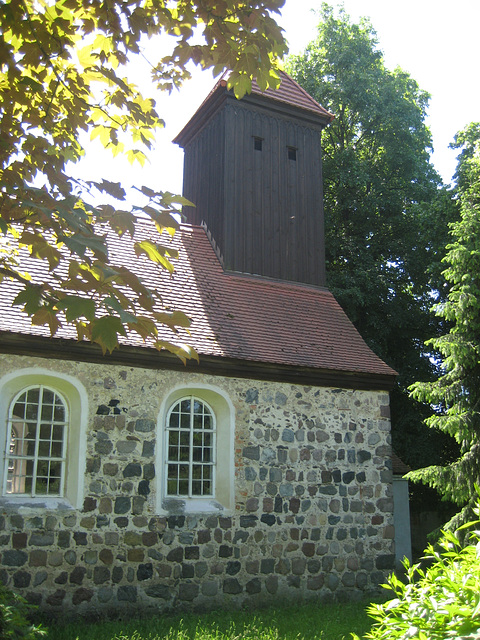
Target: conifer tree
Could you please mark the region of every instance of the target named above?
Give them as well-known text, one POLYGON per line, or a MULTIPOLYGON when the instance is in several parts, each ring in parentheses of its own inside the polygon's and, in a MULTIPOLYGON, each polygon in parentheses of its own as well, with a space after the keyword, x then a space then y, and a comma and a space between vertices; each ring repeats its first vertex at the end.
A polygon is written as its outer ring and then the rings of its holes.
POLYGON ((477 495, 474 485, 480 485, 480 123, 472 123, 456 136, 454 147, 461 149, 456 176, 460 219, 451 225, 452 243, 447 246, 448 252, 444 260, 447 266, 444 275, 451 287, 447 302, 436 306, 436 314, 451 323, 450 332, 432 339, 426 345, 440 353, 442 357, 441 374, 435 382, 417 382, 412 388, 412 394, 416 399, 430 404, 434 412, 426 421, 428 425, 454 437, 460 448, 460 455, 451 464, 430 466, 411 473, 409 477, 413 480, 424 482, 438 490, 442 496, 458 505, 462 509, 448 524, 453 528, 460 524, 466 519, 470 519, 477 495))

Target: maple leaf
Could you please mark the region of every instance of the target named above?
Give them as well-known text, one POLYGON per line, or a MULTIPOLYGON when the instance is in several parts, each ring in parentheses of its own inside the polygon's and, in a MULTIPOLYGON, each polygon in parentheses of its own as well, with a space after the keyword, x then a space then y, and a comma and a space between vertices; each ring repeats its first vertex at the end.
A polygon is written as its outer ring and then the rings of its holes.
POLYGON ((100 345, 103 353, 111 352, 119 346, 118 336, 121 335, 125 336, 126 332, 125 328, 120 318, 115 316, 104 316, 92 322, 91 335, 91 341, 100 345))

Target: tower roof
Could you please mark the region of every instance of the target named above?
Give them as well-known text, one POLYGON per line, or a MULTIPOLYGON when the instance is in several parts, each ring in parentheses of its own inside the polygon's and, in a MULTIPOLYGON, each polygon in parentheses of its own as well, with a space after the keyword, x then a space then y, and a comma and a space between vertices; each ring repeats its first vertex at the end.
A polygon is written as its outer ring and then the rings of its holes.
MULTIPOLYGON (((274 110, 293 109, 300 115, 312 122, 319 124, 322 128, 331 122, 335 116, 320 105, 296 82, 286 73, 286 72, 279 70, 281 82, 278 89, 269 88, 262 92, 256 80, 252 80, 252 90, 250 94, 246 94, 240 101, 244 104, 268 101, 268 107, 270 111, 274 110)), ((228 79, 228 72, 222 75, 190 120, 174 139, 173 142, 184 147, 222 105, 228 98, 236 100, 233 91, 227 89, 228 79)))

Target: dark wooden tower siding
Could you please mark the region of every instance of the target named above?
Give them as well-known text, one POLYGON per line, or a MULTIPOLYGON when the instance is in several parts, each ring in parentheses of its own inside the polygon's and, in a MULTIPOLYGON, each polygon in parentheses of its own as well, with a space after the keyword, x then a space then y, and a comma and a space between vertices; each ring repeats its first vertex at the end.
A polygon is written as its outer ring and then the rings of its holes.
POLYGON ((255 85, 252 94, 239 101, 226 88, 224 80, 219 83, 175 141, 185 148, 184 195, 196 204, 196 208, 186 208, 189 223, 206 225, 226 270, 321 286, 325 284, 321 150, 321 131, 333 117, 316 103, 286 74, 282 74, 281 89, 262 93, 255 85))

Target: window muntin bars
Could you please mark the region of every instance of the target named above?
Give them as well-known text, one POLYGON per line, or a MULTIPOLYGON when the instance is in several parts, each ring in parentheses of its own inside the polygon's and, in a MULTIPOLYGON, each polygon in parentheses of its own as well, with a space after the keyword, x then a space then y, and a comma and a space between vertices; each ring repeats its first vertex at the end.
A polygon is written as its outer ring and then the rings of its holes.
POLYGON ((22 390, 11 402, 8 416, 5 461, 4 494, 11 495, 62 497, 64 493, 68 420, 67 404, 59 393, 43 385, 35 385, 22 390))
POLYGON ((189 396, 178 400, 168 412, 166 428, 166 476, 165 480, 166 496, 196 498, 215 497, 216 433, 215 415, 212 409, 202 400, 193 396, 189 396))

